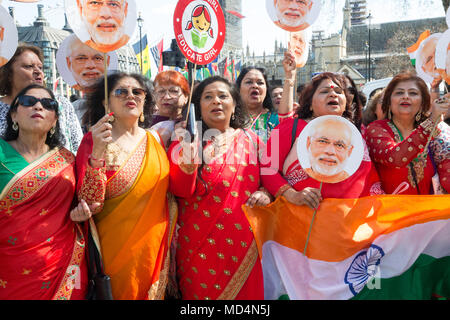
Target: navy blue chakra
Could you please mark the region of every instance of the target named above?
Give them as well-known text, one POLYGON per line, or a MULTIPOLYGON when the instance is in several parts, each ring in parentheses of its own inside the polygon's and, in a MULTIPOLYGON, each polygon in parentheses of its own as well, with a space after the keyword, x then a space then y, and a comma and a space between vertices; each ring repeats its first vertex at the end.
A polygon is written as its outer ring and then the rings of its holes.
POLYGON ((365 286, 369 280, 371 278, 375 277, 378 267, 380 263, 381 259, 385 254, 382 248, 372 244, 368 249, 359 253, 355 258, 351 264, 345 275, 344 283, 348 284, 351 291, 355 297, 365 286))

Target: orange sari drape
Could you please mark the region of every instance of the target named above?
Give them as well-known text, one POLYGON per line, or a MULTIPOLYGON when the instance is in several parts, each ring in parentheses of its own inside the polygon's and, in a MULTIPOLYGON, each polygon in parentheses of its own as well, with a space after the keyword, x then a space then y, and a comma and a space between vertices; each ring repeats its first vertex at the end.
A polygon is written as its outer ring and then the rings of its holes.
MULTIPOLYGON (((94 216, 99 236, 105 271, 111 278, 112 291, 114 299, 125 300, 163 299, 168 277, 170 244, 176 219, 176 205, 166 197, 169 180, 169 163, 164 149, 151 133, 147 133, 147 144, 145 152, 145 156, 133 185, 124 193, 116 197, 105 199, 102 211, 94 216)), ((87 164, 89 154, 92 149, 92 138, 88 133, 78 151, 77 159, 78 173, 83 174, 82 166, 87 164)), ((127 170, 127 166, 136 165, 133 161, 128 161, 120 170, 127 170)), ((116 176, 112 176, 108 181, 109 184, 116 176)))
POLYGON ((70 220, 69 214, 75 190, 74 157, 71 152, 63 148, 52 150, 17 173, 4 188, 0 196, 0 300, 11 299, 23 300, 52 299, 66 300, 71 299, 84 299, 87 287, 87 273, 84 255, 85 249, 85 240, 79 227, 70 220))

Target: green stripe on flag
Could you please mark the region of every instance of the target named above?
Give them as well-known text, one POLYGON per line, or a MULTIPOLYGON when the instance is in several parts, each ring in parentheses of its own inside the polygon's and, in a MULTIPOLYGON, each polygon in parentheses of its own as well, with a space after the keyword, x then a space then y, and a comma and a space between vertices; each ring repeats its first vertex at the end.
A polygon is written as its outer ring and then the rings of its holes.
POLYGON ((396 277, 384 279, 372 279, 364 288, 361 292, 352 299, 357 300, 393 300, 397 299, 412 300, 430 300, 434 294, 446 297, 450 297, 450 256, 437 259, 428 255, 422 254, 410 268, 402 274, 396 277), (370 290, 368 286, 372 287, 370 290))

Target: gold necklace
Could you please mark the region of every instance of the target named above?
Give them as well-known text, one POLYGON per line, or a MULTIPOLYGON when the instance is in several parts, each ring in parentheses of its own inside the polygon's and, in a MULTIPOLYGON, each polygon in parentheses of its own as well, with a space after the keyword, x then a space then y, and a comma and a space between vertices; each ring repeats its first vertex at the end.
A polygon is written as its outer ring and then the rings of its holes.
POLYGON ((4 163, 0 161, 1 165, 7 169, 8 171, 14 175, 16 175, 16 173, 15 173, 8 168, 4 163))

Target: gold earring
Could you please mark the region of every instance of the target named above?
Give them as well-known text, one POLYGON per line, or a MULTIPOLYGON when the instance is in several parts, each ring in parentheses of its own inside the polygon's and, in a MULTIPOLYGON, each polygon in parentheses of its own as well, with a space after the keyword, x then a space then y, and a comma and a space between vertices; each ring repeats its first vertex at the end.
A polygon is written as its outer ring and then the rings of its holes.
POLYGON ((142 112, 139 118, 139 121, 143 123, 145 121, 145 117, 143 112, 142 112))
POLYGON ((420 110, 416 115, 415 119, 417 123, 418 122, 419 122, 422 116, 422 112, 420 110))
POLYGON ((18 131, 19 127, 18 128, 18 123, 17 122, 13 122, 12 127, 12 128, 14 131, 18 131))
POLYGON ((55 127, 52 127, 49 132, 51 137, 52 136, 53 136, 56 130, 55 127))

